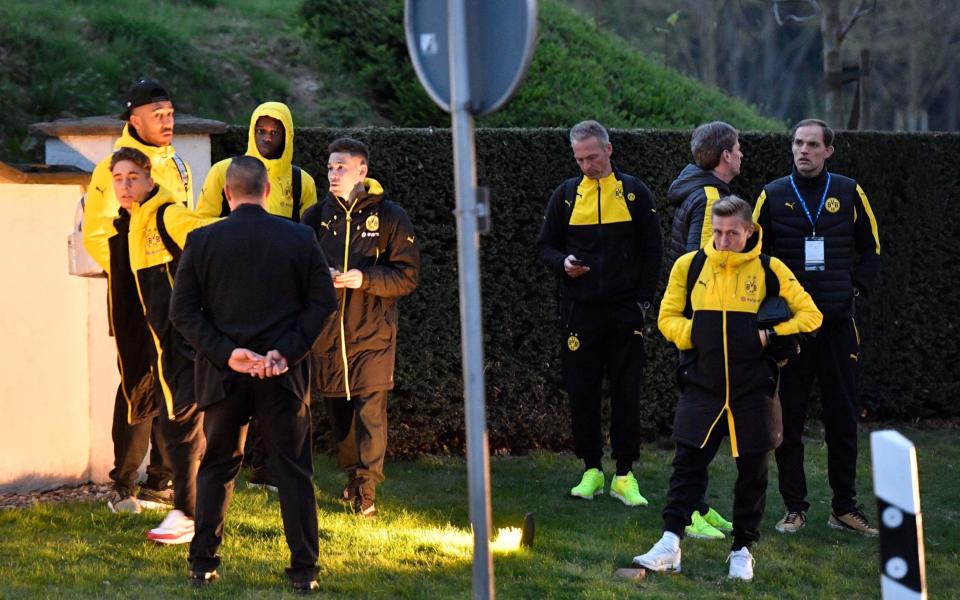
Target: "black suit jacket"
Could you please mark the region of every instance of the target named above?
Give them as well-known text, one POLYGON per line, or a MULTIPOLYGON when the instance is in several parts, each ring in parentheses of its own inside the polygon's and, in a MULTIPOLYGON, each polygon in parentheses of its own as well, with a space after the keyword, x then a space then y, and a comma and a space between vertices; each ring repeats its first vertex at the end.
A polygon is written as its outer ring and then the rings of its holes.
POLYGON ((195 371, 198 406, 204 408, 225 398, 239 378, 250 376, 234 372, 226 364, 233 350, 240 347, 262 354, 276 348, 287 359, 291 370, 276 378, 277 382, 304 400, 308 399, 310 360, 304 360, 327 319, 336 310, 336 298, 327 263, 311 229, 269 214, 259 205, 245 204, 238 207, 228 218, 190 233, 176 275, 170 307, 170 320, 198 352, 195 371))

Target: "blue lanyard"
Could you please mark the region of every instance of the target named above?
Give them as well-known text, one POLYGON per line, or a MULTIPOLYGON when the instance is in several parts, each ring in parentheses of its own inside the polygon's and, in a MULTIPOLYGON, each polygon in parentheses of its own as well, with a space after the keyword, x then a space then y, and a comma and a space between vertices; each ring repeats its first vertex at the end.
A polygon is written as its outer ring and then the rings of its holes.
POLYGON ((827 171, 826 178, 826 183, 816 215, 816 219, 812 217, 804 199, 801 195, 796 185, 793 174, 790 175, 790 181, 796 196, 812 226, 812 236, 816 238, 816 222, 818 221, 826 202, 827 197, 831 181, 831 174, 827 171))

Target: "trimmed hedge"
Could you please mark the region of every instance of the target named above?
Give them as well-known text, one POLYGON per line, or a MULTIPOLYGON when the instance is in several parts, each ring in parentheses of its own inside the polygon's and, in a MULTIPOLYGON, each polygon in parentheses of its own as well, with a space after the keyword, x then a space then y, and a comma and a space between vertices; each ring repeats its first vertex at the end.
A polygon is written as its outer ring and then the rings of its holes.
MULTIPOLYGON (((960 254, 960 218, 954 205, 960 189, 954 162, 960 154, 960 134, 843 133, 839 135, 829 169, 857 178, 869 196, 878 220, 883 251, 881 272, 872 297, 858 303, 858 324, 863 338, 860 395, 867 417, 913 420, 960 416, 957 334, 960 330, 960 288, 952 280, 960 254)), ((556 281, 538 262, 534 246, 547 197, 563 179, 579 174, 563 129, 482 129, 477 131, 478 183, 490 188, 493 208, 491 234, 481 238, 485 357, 490 448, 493 453, 524 452, 534 448, 569 449, 568 412, 559 377, 556 281)), ((402 303, 397 382, 391 401, 390 445, 392 453, 459 452, 465 446, 462 395, 451 134, 447 129, 298 129, 296 159, 323 186, 327 143, 344 134, 363 139, 371 148, 371 174, 411 214, 424 257, 420 288, 402 303)), ((664 205, 667 186, 689 160, 689 131, 611 131, 616 166, 645 180, 656 195, 666 241, 675 207, 664 205)), ((650 324, 644 407, 644 436, 649 440, 669 432, 676 395, 674 379, 675 351, 650 324)), ((744 153, 743 172, 734 182, 736 192, 753 202, 765 182, 788 173, 791 162, 787 135, 746 133, 740 137, 744 153)), ((246 130, 237 126, 214 140, 214 160, 245 151, 246 130)))

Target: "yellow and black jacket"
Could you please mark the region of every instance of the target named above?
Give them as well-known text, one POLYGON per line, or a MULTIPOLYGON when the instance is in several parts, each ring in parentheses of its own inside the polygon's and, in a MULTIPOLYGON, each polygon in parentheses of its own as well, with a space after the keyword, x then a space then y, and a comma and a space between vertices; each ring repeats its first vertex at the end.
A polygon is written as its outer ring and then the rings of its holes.
POLYGON ((586 303, 639 302, 652 302, 660 274, 662 255, 662 240, 659 221, 650 191, 640 179, 615 170, 603 179, 572 178, 560 185, 553 193, 547 204, 544 220, 537 243, 541 262, 561 278, 560 293, 562 298, 586 303), (585 262, 591 269, 585 274, 574 279, 566 275, 563 264, 569 253, 585 262))
MULTIPOLYGON (((710 244, 704 248, 707 256, 690 296, 692 319, 684 316, 688 295, 687 289, 688 271, 697 252, 686 253, 675 262, 660 308, 658 326, 663 335, 681 351, 678 379, 681 390, 673 427, 674 440, 701 448, 720 419, 726 419, 733 455, 759 453, 777 447, 782 439, 782 421, 779 403, 775 396, 778 373, 777 362, 763 351, 755 315, 766 294, 765 272, 760 259, 761 230, 759 226, 742 253, 718 251, 710 244)), ((823 317, 809 295, 782 261, 772 258, 769 266, 780 282, 780 296, 784 298, 794 315, 774 328, 780 336, 812 332, 820 326, 823 317)))
POLYGON ((318 390, 323 396, 348 397, 393 388, 398 325, 398 299, 414 291, 418 283, 420 256, 411 221, 401 206, 389 200, 379 182, 369 178, 364 181, 365 189, 350 205, 329 193, 304 215, 303 223, 313 228, 329 265, 342 272, 356 268, 363 272, 363 283, 359 289, 336 288, 338 308, 335 318, 328 320, 312 348, 319 364, 315 374, 318 390))
MULTIPOLYGON (((108 156, 98 163, 93 173, 86 195, 83 222, 83 232, 84 246, 90 254, 106 272, 110 273, 109 239, 117 234, 114 222, 121 208, 114 193, 110 162, 112 157, 108 156)), ((138 149, 151 159, 151 178, 158 184, 170 190, 175 200, 189 207, 193 199, 191 170, 185 162, 177 156, 173 146, 156 147, 142 142, 128 122, 124 127, 121 137, 114 143, 114 151, 126 147, 138 149)))
MULTIPOLYGON (((804 263, 804 241, 814 230, 787 176, 766 184, 755 205, 754 220, 764 228, 763 252, 783 260, 811 295, 827 321, 854 317, 854 290, 867 295, 879 270, 880 244, 876 219, 866 194, 854 180, 831 172, 823 211, 816 223, 816 235, 824 238, 825 269, 821 271, 806 271, 804 263)), ((793 178, 811 216, 815 219, 826 183, 826 169, 814 178, 804 178, 793 168, 793 178)))
POLYGON ((191 231, 220 219, 200 217, 181 203, 165 188, 158 186, 142 204, 134 203, 131 209, 128 239, 130 254, 129 266, 135 278, 136 290, 150 330, 155 351, 154 366, 155 393, 171 418, 195 402, 193 368, 194 350, 171 324, 169 317, 169 307, 174 277, 179 256, 186 243, 187 236, 191 231))
POLYGON ((694 251, 712 244, 712 206, 719 198, 730 194, 729 185, 715 176, 712 172, 703 169, 694 164, 688 164, 670 186, 667 196, 669 202, 677 206, 674 216, 670 247, 671 261, 688 252, 694 251))
MULTIPOLYGON (((248 144, 246 155, 258 158, 267 168, 271 189, 266 208, 269 213, 299 222, 305 211, 317 202, 316 184, 312 176, 304 170, 294 167, 292 163, 294 151, 294 125, 291 113, 287 106, 279 102, 266 102, 257 107, 251 115, 248 134, 248 144), (284 147, 279 159, 266 159, 260 154, 256 144, 255 133, 257 120, 263 116, 271 117, 282 121, 285 131, 284 147), (296 187, 300 188, 299 203, 295 202, 294 191, 296 187), (295 185, 294 172, 299 173, 300 183, 295 185)), ((228 158, 218 162, 212 166, 203 185, 196 210, 201 217, 216 217, 227 216, 230 211, 223 193, 226 172, 232 159, 228 158)))

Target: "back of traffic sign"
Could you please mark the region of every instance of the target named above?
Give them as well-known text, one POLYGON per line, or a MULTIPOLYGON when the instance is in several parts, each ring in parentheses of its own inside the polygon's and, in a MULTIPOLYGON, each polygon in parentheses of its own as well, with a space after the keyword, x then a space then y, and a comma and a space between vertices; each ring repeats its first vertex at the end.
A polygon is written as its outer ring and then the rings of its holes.
MULTIPOLYGON (((507 101, 520 84, 527 70, 535 48, 537 12, 536 0, 468 0, 464 3, 467 13, 467 45, 470 91, 468 99, 470 113, 479 116, 496 111, 507 101)), ((450 113, 451 89, 451 68, 448 0, 405 0, 405 27, 407 46, 418 78, 434 102, 450 113)))

